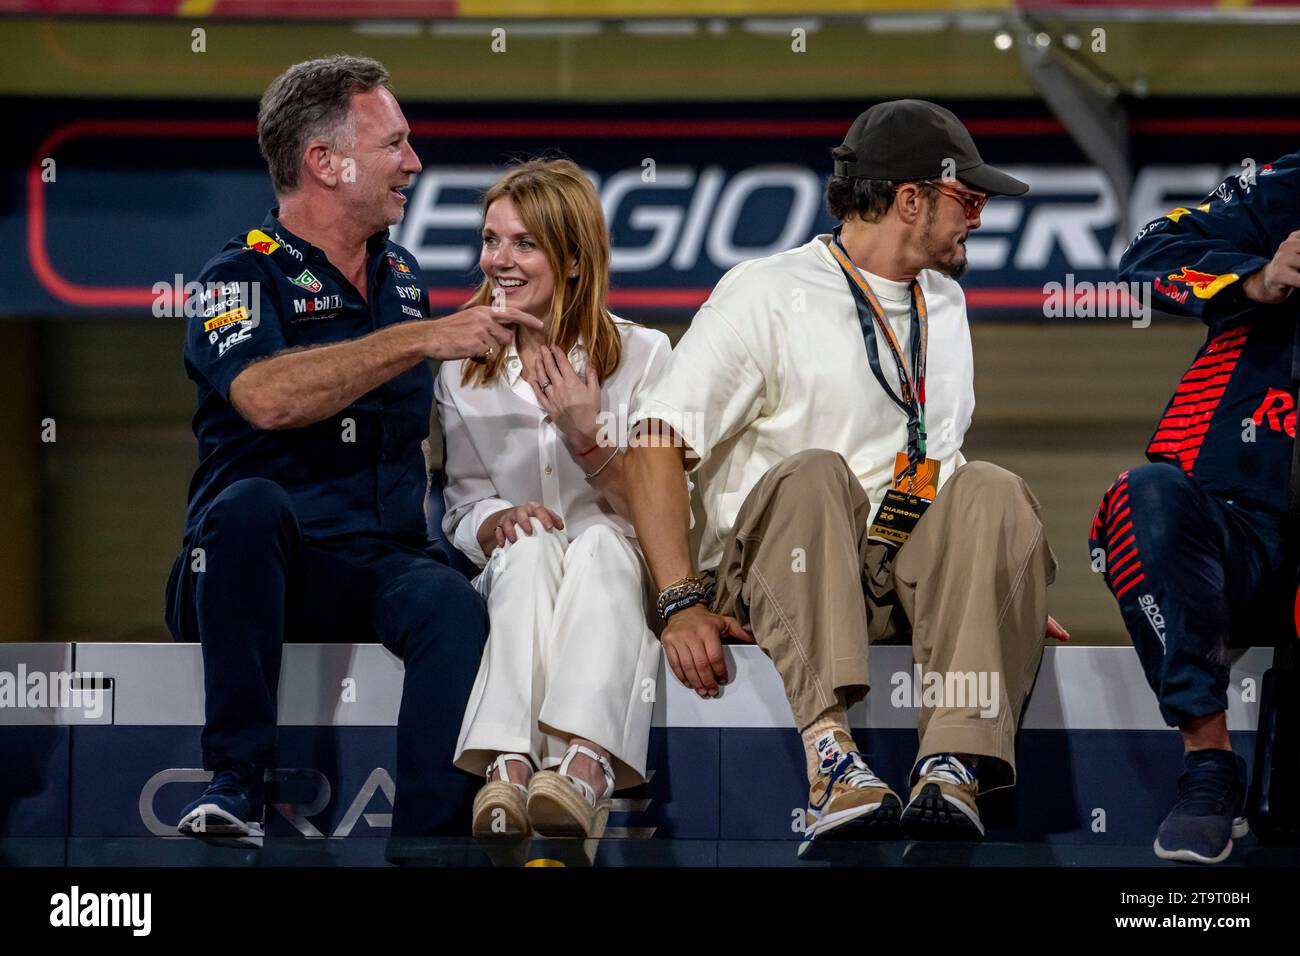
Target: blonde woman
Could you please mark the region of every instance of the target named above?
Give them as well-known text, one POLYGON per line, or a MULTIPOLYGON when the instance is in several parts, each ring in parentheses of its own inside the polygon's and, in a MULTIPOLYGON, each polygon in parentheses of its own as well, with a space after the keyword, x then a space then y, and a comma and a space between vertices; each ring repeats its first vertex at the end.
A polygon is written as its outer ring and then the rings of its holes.
POLYGON ((444 363, 434 388, 446 444, 445 531, 452 543, 484 570, 474 583, 489 605, 490 635, 460 732, 455 765, 488 777, 472 810, 475 835, 599 837, 604 831, 612 791, 644 781, 658 644, 647 623, 649 578, 629 521, 618 423, 665 364, 671 349, 666 335, 616 318, 607 310, 609 245, 598 196, 578 167, 568 160, 535 160, 512 167, 485 195, 480 266, 485 278, 471 302, 515 307, 544 321, 543 330, 520 327, 504 350, 486 341, 482 359, 444 363))

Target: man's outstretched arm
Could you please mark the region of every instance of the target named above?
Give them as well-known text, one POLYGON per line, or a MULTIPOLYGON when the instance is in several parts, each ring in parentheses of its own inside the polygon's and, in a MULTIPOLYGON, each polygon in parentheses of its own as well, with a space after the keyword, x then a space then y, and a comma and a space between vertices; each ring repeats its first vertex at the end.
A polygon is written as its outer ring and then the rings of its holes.
POLYGON ((514 323, 541 329, 541 320, 513 308, 497 310, 488 306, 475 306, 443 319, 415 321, 388 327, 354 340, 312 348, 283 352, 248 365, 230 384, 229 395, 233 407, 256 428, 271 430, 301 427, 327 419, 388 380, 426 359, 458 359, 484 355, 489 348, 505 348, 512 339, 514 323))

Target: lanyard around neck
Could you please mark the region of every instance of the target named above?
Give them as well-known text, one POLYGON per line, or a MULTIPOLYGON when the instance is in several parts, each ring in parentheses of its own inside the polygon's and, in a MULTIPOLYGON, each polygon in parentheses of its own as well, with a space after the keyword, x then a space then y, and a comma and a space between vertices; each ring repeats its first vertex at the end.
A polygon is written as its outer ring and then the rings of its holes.
POLYGON ((907 416, 908 445, 907 452, 910 464, 914 466, 926 457, 925 400, 925 377, 928 330, 926 305, 918 281, 914 278, 910 285, 913 332, 910 351, 911 365, 909 369, 897 340, 874 293, 841 244, 837 228, 829 248, 844 273, 853 296, 870 366, 876 378, 887 395, 907 416), (882 373, 874 328, 879 328, 895 363, 902 395, 897 395, 882 373))

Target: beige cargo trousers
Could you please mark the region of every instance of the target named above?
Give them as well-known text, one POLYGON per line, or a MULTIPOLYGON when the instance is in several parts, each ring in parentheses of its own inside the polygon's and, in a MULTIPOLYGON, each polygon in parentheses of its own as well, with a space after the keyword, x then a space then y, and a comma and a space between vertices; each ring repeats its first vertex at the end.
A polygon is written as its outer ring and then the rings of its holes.
POLYGON ((904 640, 909 632, 920 673, 950 689, 970 688, 969 675, 981 675, 998 692, 991 709, 969 699, 923 700, 919 720, 918 760, 937 753, 966 753, 996 760, 980 760, 981 791, 1010 786, 1015 782, 1014 735, 1041 660, 1047 616, 1047 588, 1055 578, 1056 562, 1045 536, 1037 500, 1021 477, 988 462, 969 462, 952 473, 901 549, 868 538, 871 502, 841 454, 807 449, 771 467, 745 498, 717 569, 714 609, 747 625, 780 674, 798 727, 806 727, 830 707, 860 702, 869 689, 868 643, 904 640))

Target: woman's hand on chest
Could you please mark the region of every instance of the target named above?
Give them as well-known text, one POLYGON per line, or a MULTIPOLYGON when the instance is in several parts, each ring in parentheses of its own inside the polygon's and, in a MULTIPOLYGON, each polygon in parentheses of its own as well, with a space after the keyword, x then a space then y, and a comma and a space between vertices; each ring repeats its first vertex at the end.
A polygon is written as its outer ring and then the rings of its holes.
POLYGON ((557 345, 539 347, 534 354, 522 356, 525 379, 533 389, 539 404, 562 434, 566 443, 576 457, 598 442, 601 385, 594 371, 588 367, 583 378, 574 370, 566 354, 557 345))

